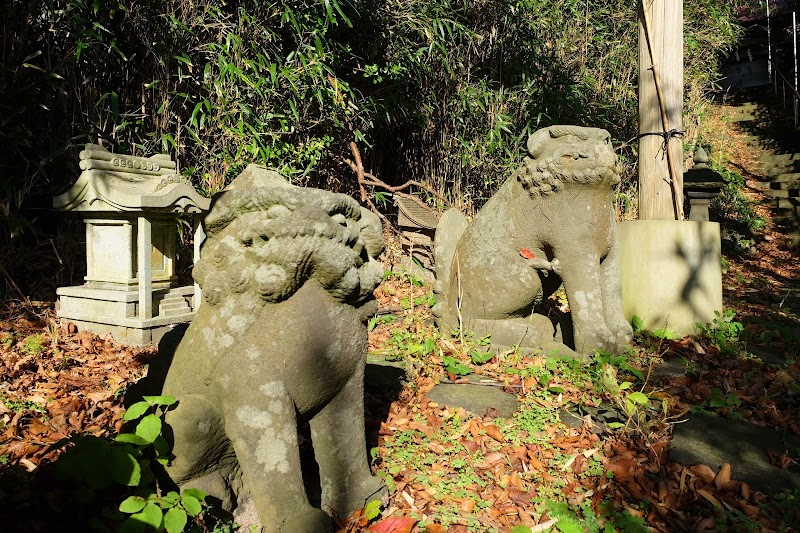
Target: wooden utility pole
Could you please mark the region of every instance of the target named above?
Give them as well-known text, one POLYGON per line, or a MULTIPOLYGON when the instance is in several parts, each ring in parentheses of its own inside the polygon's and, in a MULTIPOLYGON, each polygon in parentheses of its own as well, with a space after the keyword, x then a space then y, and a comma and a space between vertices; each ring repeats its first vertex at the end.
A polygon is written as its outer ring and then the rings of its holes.
POLYGON ((639 11, 639 134, 639 218, 643 220, 681 220, 683 216, 683 145, 681 136, 675 133, 682 129, 683 86, 683 0, 640 0, 639 11))

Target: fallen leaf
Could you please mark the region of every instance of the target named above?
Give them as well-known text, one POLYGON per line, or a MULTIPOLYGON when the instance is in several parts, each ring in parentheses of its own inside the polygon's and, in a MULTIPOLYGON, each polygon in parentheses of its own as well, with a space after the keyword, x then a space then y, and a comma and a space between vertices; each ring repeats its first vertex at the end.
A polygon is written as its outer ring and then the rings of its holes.
POLYGON ((689 468, 690 471, 701 478, 705 483, 711 483, 716 476, 713 470, 708 466, 703 464, 699 464, 693 466, 689 468))
POLYGON ((410 533, 415 525, 418 521, 418 519, 407 517, 392 517, 390 516, 371 526, 367 529, 371 533, 410 533))
POLYGON ((699 489, 695 492, 701 496, 711 503, 716 507, 722 509, 723 507, 719 500, 718 500, 708 491, 703 489, 699 489))
POLYGON ((492 424, 490 424, 484 427, 487 435, 493 439, 499 442, 505 442, 505 439, 500 428, 492 424))
POLYGON ((533 252, 526 248, 521 248, 520 250, 520 254, 523 258, 528 259, 535 259, 535 255, 533 252))
POLYGON ((731 468, 730 464, 726 463, 722 465, 722 466, 714 479, 714 483, 717 489, 720 490, 727 486, 731 479, 731 468))

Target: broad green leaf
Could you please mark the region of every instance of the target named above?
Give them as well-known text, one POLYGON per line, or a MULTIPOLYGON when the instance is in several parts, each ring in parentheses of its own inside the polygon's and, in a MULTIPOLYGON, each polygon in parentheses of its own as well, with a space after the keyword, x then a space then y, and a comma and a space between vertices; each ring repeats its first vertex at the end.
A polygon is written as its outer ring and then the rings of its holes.
POLYGON ((485 352, 480 352, 474 351, 469 354, 473 363, 480 365, 485 363, 489 361, 494 357, 494 353, 489 351, 485 352))
POLYGON ((530 527, 522 525, 518 525, 520 526, 513 526, 511 529, 511 533, 532 533, 532 529, 530 527))
POLYGON ((188 519, 186 511, 178 507, 174 507, 169 509, 164 516, 164 527, 168 533, 179 533, 183 531, 187 523, 188 519))
POLYGON ((171 491, 161 498, 163 502, 162 508, 170 507, 174 507, 180 501, 181 497, 179 493, 175 491, 171 491))
POLYGON ((381 504, 380 500, 370 500, 364 508, 364 515, 368 520, 372 520, 377 517, 380 513, 381 504))
POLYGON ((147 503, 141 512, 138 513, 131 516, 131 519, 138 521, 157 529, 161 526, 163 518, 163 513, 160 507, 153 503, 147 503))
POLYGON ((631 324, 633 328, 634 332, 639 332, 644 330, 645 329, 645 325, 643 319, 637 315, 634 315, 631 319, 631 324))
POLYGON ((115 437, 115 441, 123 443, 127 443, 136 445, 141 446, 145 446, 151 444, 143 438, 138 435, 129 433, 123 433, 115 437))
POLYGON ((627 399, 628 399, 632 402, 642 405, 646 405, 649 400, 645 394, 641 392, 633 392, 628 395, 627 399))
POLYGON ((162 421, 156 414, 150 414, 142 419, 136 427, 136 435, 141 437, 149 443, 153 443, 158 436, 160 435, 162 427, 162 421))
POLYGON ((169 443, 163 435, 159 435, 153 442, 153 446, 159 457, 165 457, 169 455, 170 449, 169 443))
POLYGON ((565 519, 563 518, 555 524, 556 529, 562 533, 585 533, 584 529, 577 521, 570 519, 565 519))
POLYGON ((201 502, 205 499, 206 493, 200 489, 192 488, 188 488, 183 491, 183 496, 190 496, 196 499, 201 502))
POLYGON ((120 449, 112 448, 109 453, 109 471, 113 480, 121 484, 129 486, 138 486, 141 479, 141 467, 135 458, 131 455, 120 449))
POLYGON ((175 404, 177 401, 175 397, 170 395, 161 395, 159 396, 143 396, 143 399, 151 405, 169 406, 175 404))
POLYGON ((184 507, 189 514, 194 517, 198 515, 202 510, 202 505, 198 499, 190 495, 184 494, 181 500, 184 507))
POLYGON ((144 533, 146 526, 146 524, 141 521, 137 518, 135 519, 132 515, 123 523, 119 530, 119 533, 144 533))
POLYGON ((629 382, 624 382, 619 385, 619 389, 621 390, 625 390, 631 387, 633 383, 629 382))
POLYGON ((121 503, 119 507, 119 511, 130 514, 139 512, 144 508, 147 502, 145 499, 139 496, 130 496, 121 503))
POLYGON ((143 401, 132 404, 121 417, 124 421, 129 421, 137 419, 144 415, 150 406, 147 402, 143 401))

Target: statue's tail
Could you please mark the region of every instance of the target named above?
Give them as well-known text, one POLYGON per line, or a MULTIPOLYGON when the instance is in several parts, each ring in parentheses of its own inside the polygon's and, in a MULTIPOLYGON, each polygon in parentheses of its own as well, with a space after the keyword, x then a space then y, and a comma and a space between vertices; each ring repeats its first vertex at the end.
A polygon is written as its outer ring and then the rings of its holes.
POLYGON ((466 217, 458 210, 451 208, 444 213, 440 219, 437 226, 434 245, 435 269, 436 281, 434 287, 437 299, 437 303, 433 310, 435 316, 441 317, 449 307, 446 300, 449 293, 449 285, 451 281, 451 268, 457 245, 469 223, 466 217))

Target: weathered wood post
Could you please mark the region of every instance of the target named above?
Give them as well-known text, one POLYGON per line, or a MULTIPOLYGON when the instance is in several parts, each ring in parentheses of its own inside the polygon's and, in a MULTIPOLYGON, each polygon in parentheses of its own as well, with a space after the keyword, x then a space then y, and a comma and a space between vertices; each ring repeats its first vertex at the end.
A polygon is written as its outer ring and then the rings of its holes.
POLYGON ((679 220, 683 218, 682 177, 683 145, 681 137, 678 133, 682 127, 683 91, 683 0, 642 0, 639 7, 639 130, 641 136, 639 142, 639 218, 643 220, 679 220))

